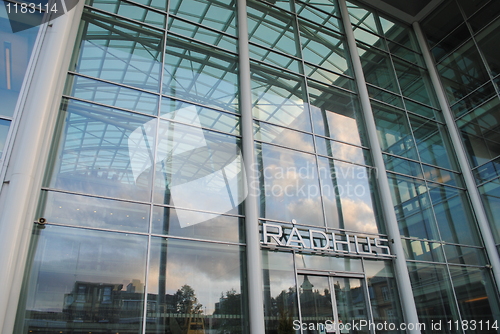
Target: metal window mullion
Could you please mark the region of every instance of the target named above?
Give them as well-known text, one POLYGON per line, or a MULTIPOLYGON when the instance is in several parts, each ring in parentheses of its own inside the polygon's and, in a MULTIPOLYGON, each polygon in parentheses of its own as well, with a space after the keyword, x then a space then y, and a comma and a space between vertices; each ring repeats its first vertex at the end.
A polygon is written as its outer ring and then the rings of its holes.
POLYGON ((491 269, 498 289, 500 286, 500 261, 493 237, 491 228, 477 188, 467 158, 466 153, 450 108, 448 105, 447 100, 436 69, 433 63, 422 31, 419 24, 415 22, 413 25, 417 38, 423 53, 424 59, 429 71, 430 78, 435 89, 440 106, 451 137, 451 141, 455 149, 458 160, 473 209, 477 219, 477 224, 483 240, 488 258, 492 267, 491 269))
MULTIPOLYGON (((394 262, 398 285, 402 303, 406 323, 418 323, 418 317, 409 275, 399 231, 398 224, 391 198, 391 193, 381 149, 378 141, 378 137, 375 122, 360 58, 358 52, 355 38, 349 18, 349 13, 346 5, 345 0, 338 0, 344 26, 347 42, 352 61, 361 104, 368 136, 368 139, 371 144, 371 149, 375 167, 379 170, 377 181, 381 194, 383 194, 381 202, 385 218, 387 221, 387 231, 389 236, 393 241, 392 248, 396 255, 394 262)), ((413 334, 420 333, 420 330, 416 329, 407 331, 413 334)))

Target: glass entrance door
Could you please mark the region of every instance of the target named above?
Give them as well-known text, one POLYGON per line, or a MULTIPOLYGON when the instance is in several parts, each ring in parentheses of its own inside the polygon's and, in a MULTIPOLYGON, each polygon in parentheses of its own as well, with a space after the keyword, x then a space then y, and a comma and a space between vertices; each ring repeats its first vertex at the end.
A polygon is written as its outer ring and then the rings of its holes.
POLYGON ((337 276, 321 276, 305 274, 298 274, 298 282, 301 320, 300 325, 300 330, 302 334, 342 334, 346 333, 357 334, 365 334, 369 333, 368 324, 369 317, 367 304, 366 291, 364 284, 364 280, 360 278, 337 276), (361 326, 364 322, 365 326, 361 326))

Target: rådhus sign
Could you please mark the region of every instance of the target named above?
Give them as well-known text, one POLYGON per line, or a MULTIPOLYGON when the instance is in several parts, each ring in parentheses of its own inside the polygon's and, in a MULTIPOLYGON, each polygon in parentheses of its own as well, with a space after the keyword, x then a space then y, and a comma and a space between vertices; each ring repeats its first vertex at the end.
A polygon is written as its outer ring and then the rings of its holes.
POLYGON ((369 236, 352 233, 326 232, 322 230, 309 228, 291 227, 268 223, 262 223, 261 244, 266 246, 273 245, 277 247, 290 247, 307 250, 365 256, 371 256, 390 257, 391 253, 388 244, 390 240, 374 236, 369 236))

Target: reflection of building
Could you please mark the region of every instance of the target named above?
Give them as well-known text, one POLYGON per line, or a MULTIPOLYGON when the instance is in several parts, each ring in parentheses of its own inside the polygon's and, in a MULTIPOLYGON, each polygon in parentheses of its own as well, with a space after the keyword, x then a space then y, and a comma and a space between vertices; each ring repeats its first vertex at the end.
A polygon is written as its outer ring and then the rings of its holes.
POLYGON ((12 34, 5 5, 0 5, 0 287, 0 330, 2 334, 38 332, 149 333, 298 333, 293 321, 368 320, 427 324, 500 319, 499 293, 500 273, 500 168, 500 60, 498 48, 500 5, 498 0, 351 0, 88 0, 51 23, 12 34))

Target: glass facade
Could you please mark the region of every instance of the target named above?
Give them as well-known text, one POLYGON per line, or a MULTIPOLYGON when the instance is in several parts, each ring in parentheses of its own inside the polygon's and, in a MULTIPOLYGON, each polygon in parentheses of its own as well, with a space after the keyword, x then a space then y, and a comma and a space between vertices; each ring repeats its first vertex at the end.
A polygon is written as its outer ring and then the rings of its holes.
MULTIPOLYGON (((425 60, 426 53, 411 26, 363 4, 344 0, 216 0, 86 0, 68 70, 64 69, 65 83, 51 134, 50 148, 34 217, 46 220, 32 229, 14 333, 260 334, 249 330, 256 318, 264 320, 264 334, 389 333, 499 333, 500 305, 499 292, 484 238, 467 184, 452 137, 425 60), (262 305, 253 305, 249 278, 254 269, 262 276, 262 305), (259 226, 260 254, 253 254, 248 226, 259 226), (243 154, 255 157, 255 165, 244 164, 243 154), (258 194, 255 208, 247 198, 249 192, 258 194), (252 267, 252 256, 261 258, 261 267, 252 267), (411 282, 411 291, 402 290, 404 278, 411 282), (420 324, 408 323, 413 311, 420 324), (463 322, 489 325, 462 327, 463 322), (241 34, 242 23, 248 26, 248 35, 241 34), (247 44, 249 53, 242 52, 241 44, 247 44), (248 129, 254 137, 246 144, 248 129)), ((498 123, 500 106, 500 67, 495 42, 500 16, 497 0, 473 2, 446 0, 421 22, 465 149, 497 246, 500 250, 500 184, 498 123)), ((14 113, 0 110, 0 155, 14 113)), ((23 52, 29 56, 37 33, 26 30, 19 34, 32 43, 23 52)), ((15 43, 5 42, 5 58, 15 43)))

